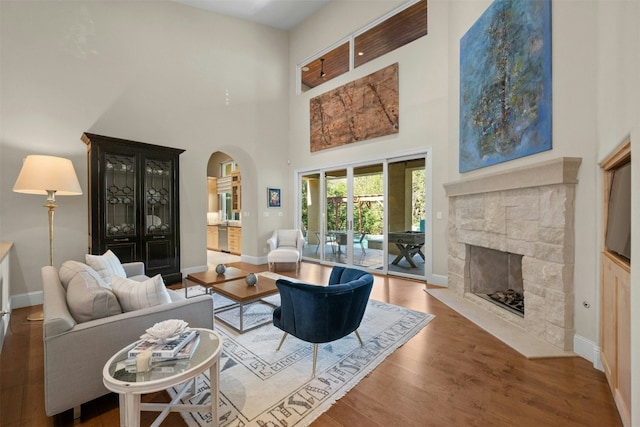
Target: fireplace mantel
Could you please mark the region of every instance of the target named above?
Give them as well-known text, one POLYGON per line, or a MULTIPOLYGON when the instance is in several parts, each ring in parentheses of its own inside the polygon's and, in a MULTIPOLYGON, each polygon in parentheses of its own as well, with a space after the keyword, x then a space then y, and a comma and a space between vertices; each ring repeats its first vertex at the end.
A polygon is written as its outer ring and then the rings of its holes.
POLYGON ((468 178, 443 184, 448 197, 485 193, 531 187, 560 184, 577 184, 577 174, 582 158, 570 157, 562 157, 521 167, 484 175, 474 178, 468 178))

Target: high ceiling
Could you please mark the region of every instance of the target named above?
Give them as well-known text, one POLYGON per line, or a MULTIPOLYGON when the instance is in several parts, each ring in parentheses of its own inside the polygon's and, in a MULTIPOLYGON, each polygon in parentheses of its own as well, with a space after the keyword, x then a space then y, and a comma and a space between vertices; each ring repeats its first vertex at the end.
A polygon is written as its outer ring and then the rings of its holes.
POLYGON ((187 5, 238 18, 285 30, 290 30, 294 28, 332 0, 173 0, 173 1, 187 5))

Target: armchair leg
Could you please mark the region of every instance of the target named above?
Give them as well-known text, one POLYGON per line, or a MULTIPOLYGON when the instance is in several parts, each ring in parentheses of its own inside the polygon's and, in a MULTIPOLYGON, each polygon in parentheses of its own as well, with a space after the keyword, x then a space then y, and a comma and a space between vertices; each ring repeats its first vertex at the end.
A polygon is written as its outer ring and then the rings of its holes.
POLYGON ((318 344, 314 342, 313 358, 312 377, 315 377, 316 367, 317 356, 318 348, 318 344))
POLYGON ((279 344, 279 346, 278 346, 276 351, 279 351, 283 344, 286 337, 287 337, 288 333, 285 332, 279 344))
POLYGON ((356 330, 354 331, 359 341, 361 346, 364 346, 363 342, 358 331, 359 330, 356 330))

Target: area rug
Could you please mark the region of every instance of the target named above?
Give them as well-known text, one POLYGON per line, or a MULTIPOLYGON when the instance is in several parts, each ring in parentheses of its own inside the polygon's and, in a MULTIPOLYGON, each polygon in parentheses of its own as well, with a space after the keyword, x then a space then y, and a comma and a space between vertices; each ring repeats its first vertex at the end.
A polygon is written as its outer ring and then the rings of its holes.
MULTIPOLYGON (((284 332, 268 324, 240 335, 220 323, 216 322, 216 330, 224 340, 220 361, 220 382, 219 425, 224 427, 307 426, 366 376, 389 355, 415 335, 435 317, 431 315, 376 301, 370 299, 359 332, 365 346, 360 346, 355 333, 331 343, 319 344, 316 377, 311 378, 313 346, 292 336, 287 337, 280 351, 275 351, 284 332)), ((202 374, 198 380, 196 395, 187 400, 190 404, 203 404, 210 400, 209 377, 202 374)), ((188 426, 211 426, 211 413, 182 413, 188 426)), ((254 304, 247 307, 251 318, 258 320, 271 315, 273 309, 266 305, 254 304)), ((216 307, 225 301, 214 295, 216 307)), ((279 295, 270 297, 271 302, 279 304, 279 295)), ((169 394, 175 397, 175 389, 169 389, 169 394)), ((232 315, 233 310, 225 313, 232 315)))

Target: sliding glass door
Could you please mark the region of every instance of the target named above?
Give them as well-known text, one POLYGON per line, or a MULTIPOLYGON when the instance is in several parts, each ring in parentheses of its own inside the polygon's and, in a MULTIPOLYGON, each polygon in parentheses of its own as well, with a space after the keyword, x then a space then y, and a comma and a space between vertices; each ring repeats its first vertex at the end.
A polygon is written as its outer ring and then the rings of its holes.
POLYGON ((349 184, 351 176, 351 169, 337 169, 324 172, 325 207, 326 211, 324 229, 326 230, 325 239, 325 248, 331 249, 325 252, 325 260, 340 264, 348 263, 348 249, 349 237, 352 233, 351 227, 350 212, 352 209, 349 203, 349 191, 351 188, 349 184))
POLYGON ((425 158, 417 159, 407 159, 390 161, 388 165, 388 216, 386 246, 388 253, 388 272, 403 275, 425 277, 425 262, 426 198, 425 158))
POLYGON ((303 255, 305 259, 329 264, 354 266, 380 272, 418 278, 423 278, 430 269, 430 263, 425 250, 430 228, 425 216, 429 211, 427 180, 426 154, 399 159, 387 159, 365 164, 356 164, 299 173, 299 220, 306 237, 306 243, 303 255))

